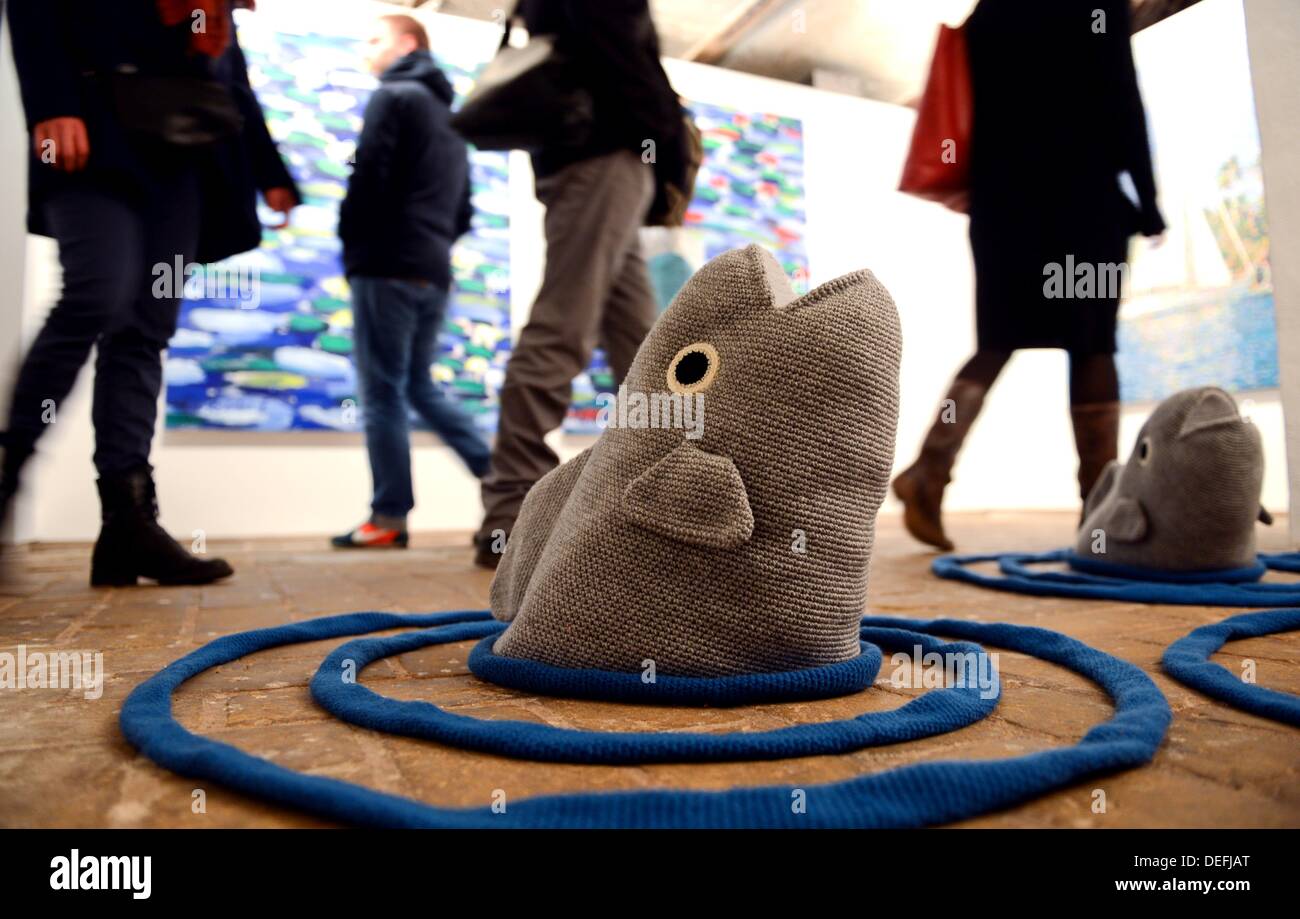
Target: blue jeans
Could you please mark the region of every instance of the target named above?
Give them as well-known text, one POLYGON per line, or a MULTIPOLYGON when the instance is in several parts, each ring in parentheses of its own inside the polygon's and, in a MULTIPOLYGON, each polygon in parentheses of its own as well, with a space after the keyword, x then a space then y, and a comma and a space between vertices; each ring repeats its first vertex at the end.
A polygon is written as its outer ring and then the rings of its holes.
POLYGON ((443 394, 430 376, 449 291, 432 284, 394 279, 353 276, 350 280, 354 321, 355 356, 373 486, 372 510, 376 515, 402 519, 414 506, 410 466, 409 421, 412 407, 479 479, 486 474, 491 454, 485 438, 476 430, 469 415, 443 394))
POLYGON ((96 352, 92 411, 95 439, 94 465, 101 476, 118 475, 148 465, 162 379, 162 355, 176 327, 181 279, 170 289, 155 286, 157 265, 172 269, 177 259, 186 265, 194 258, 199 234, 199 188, 194 173, 184 169, 158 177, 159 193, 156 199, 136 201, 112 195, 86 181, 60 191, 43 204, 46 222, 57 240, 63 273, 62 292, 25 357, 14 386, 9 417, 9 443, 30 449, 55 417, 48 409, 60 410, 93 346, 96 352))

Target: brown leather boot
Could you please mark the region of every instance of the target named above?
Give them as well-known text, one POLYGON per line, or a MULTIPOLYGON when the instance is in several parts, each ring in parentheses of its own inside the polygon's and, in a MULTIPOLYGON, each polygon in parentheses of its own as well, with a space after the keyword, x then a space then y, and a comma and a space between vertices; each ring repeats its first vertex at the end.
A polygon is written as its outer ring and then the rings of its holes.
POLYGON ((1074 405, 1071 406, 1071 418, 1077 453, 1079 458, 1078 479, 1081 499, 1086 499, 1109 461, 1118 459, 1118 443, 1120 412, 1120 403, 1115 401, 1074 405))
POLYGON ((941 504, 945 487, 951 480, 951 472, 960 448, 983 404, 987 389, 981 384, 959 378, 954 381, 924 442, 918 459, 894 480, 892 489, 904 506, 904 522, 909 533, 922 542, 950 552, 954 547, 944 532, 941 516, 941 504))

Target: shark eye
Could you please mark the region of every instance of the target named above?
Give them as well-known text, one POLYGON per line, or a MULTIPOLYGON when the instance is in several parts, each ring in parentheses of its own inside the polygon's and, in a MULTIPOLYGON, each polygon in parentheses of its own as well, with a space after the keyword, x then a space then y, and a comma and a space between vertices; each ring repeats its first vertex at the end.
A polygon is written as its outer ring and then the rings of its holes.
POLYGON ((1152 443, 1150 437, 1145 437, 1139 442, 1137 451, 1139 465, 1147 465, 1151 458, 1153 451, 1152 443))
POLYGON ((719 367, 720 361, 716 348, 705 342, 696 342, 679 350, 669 365, 667 372, 667 384, 670 391, 685 394, 701 392, 711 386, 719 367))

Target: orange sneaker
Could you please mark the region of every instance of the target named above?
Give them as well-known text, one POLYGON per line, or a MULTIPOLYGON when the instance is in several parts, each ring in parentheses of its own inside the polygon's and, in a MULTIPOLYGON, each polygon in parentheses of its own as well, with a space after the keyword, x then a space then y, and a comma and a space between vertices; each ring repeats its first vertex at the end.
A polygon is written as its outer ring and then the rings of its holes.
POLYGON ((408 544, 408 533, 404 530, 381 528, 370 522, 366 522, 347 533, 332 538, 331 543, 334 548, 406 548, 408 544))

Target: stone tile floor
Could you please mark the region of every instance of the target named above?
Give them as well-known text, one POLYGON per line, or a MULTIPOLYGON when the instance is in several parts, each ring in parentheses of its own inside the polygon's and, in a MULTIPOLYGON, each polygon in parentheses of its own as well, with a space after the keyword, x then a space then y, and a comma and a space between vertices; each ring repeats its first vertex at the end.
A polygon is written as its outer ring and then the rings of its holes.
MULTIPOLYGON (((207 786, 204 811, 193 812, 195 784, 156 767, 128 747, 117 729, 117 714, 128 691, 163 665, 220 634, 357 610, 427 611, 485 607, 491 574, 473 567, 465 533, 416 534, 408 552, 339 553, 327 549, 324 538, 213 542, 211 551, 228 557, 238 574, 226 584, 199 588, 89 589, 86 546, 39 545, 10 550, 0 599, 0 653, 18 648, 103 651, 106 677, 102 698, 91 701, 75 690, 0 689, 0 826, 217 827, 319 827, 320 821, 207 786)), ((305 684, 333 642, 267 651, 192 680, 176 694, 175 711, 184 725, 284 765, 446 805, 482 806, 501 788, 510 799, 562 791, 662 787, 718 788, 761 783, 818 783, 925 760, 1002 757, 1072 743, 1111 711, 1103 691, 1060 667, 1004 651, 1000 655, 1004 696, 992 717, 949 735, 846 755, 758 763, 585 766, 523 762, 365 731, 339 723, 314 706, 305 684)), ((1165 646, 1191 629, 1234 612, 1218 608, 1162 607, 1035 598, 995 593, 936 579, 927 571, 931 555, 909 540, 896 518, 882 518, 869 595, 870 612, 907 617, 950 616, 1053 627, 1145 668, 1166 694, 1176 716, 1161 752, 1149 767, 1089 781, 1019 807, 964 823, 970 826, 1067 827, 1300 826, 1300 731, 1220 705, 1163 677, 1156 662, 1165 646), (1093 812, 1095 789, 1105 791, 1106 813, 1093 812)), ((893 708, 918 691, 890 686, 888 657, 874 690, 847 699, 724 710, 673 709, 560 700, 524 695, 482 683, 467 672, 465 642, 385 660, 367 669, 362 679, 378 691, 403 699, 427 699, 461 714, 603 730, 756 730, 893 708)), ((1065 543, 1074 520, 1069 514, 956 514, 949 525, 963 550, 1046 549, 1065 543)), ((1233 643, 1215 658, 1235 672, 1244 658, 1255 660, 1260 685, 1300 693, 1300 634, 1233 643)), ((1260 531, 1262 549, 1285 549, 1285 523, 1260 531)))

